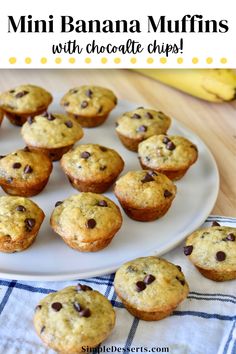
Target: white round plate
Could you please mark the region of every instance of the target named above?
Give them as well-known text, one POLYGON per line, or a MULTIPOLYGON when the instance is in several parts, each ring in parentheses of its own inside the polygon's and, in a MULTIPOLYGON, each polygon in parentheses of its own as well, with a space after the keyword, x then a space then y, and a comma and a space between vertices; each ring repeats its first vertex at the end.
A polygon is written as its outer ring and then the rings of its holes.
MULTIPOLYGON (((178 191, 175 199, 168 213, 160 219, 152 222, 139 222, 129 219, 122 211, 124 219, 122 227, 109 246, 103 250, 93 253, 82 253, 71 249, 50 228, 49 220, 56 201, 64 199, 79 192, 72 188, 60 167, 58 162, 54 163, 54 169, 47 186, 39 195, 32 198, 44 211, 46 216, 35 243, 28 249, 22 252, 10 254, 0 253, 0 277, 14 279, 51 281, 84 278, 106 274, 115 271, 122 263, 140 256, 153 254, 160 255, 175 247, 190 233, 201 225, 213 208, 218 193, 219 183, 219 175, 215 161, 211 153, 203 142, 195 134, 173 119, 172 125, 169 133, 177 134, 187 137, 197 145, 199 150, 199 159, 190 169, 184 178, 176 183, 178 191)), ((136 108, 137 104, 124 101, 120 101, 117 107, 112 113, 106 123, 99 127, 91 129, 85 129, 85 136, 79 143, 97 143, 116 149, 125 160, 125 169, 123 173, 129 170, 140 169, 136 153, 128 151, 120 142, 115 132, 115 118, 124 112, 136 108)), ((5 118, 0 131, 0 155, 4 155, 24 146, 20 132, 20 128, 12 126, 5 118)), ((61 111, 58 95, 50 108, 50 112, 61 111)), ((111 189, 105 195, 118 203, 111 189)), ((0 188, 0 196, 5 194, 0 188)))

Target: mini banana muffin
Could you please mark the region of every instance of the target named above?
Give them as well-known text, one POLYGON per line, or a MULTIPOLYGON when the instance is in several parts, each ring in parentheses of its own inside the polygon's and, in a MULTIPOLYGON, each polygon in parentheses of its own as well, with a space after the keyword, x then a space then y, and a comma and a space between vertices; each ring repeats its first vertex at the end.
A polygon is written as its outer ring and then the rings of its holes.
POLYGON ((124 113, 122 116, 117 119, 116 126, 116 131, 119 138, 125 147, 132 151, 138 151, 138 144, 142 141, 154 135, 159 134, 163 134, 167 131, 171 124, 171 120, 168 116, 161 112, 151 109, 146 109, 141 107, 132 111, 124 113))
POLYGON ((33 118, 29 118, 23 126, 21 131, 23 138, 30 150, 35 151, 40 151, 47 154, 53 161, 57 161, 61 158, 63 154, 70 150, 73 145, 83 137, 83 131, 79 123, 73 118, 68 118, 67 115, 54 113, 52 114, 46 112, 43 114, 37 116, 33 118))
POLYGON ((85 145, 80 145, 63 155, 61 162, 62 167, 73 187, 80 191, 87 192, 102 193, 106 191, 114 182, 123 169, 124 167, 124 162, 120 155, 115 150, 96 144, 83 144, 85 145))
POLYGON ((221 226, 217 223, 213 223, 213 226, 201 229, 194 232, 187 238, 185 247, 184 248, 184 253, 201 273, 204 276, 215 281, 223 281, 236 279, 236 228, 221 226))
POLYGON ((143 320, 149 321, 160 320, 170 315, 173 311, 187 296, 189 291, 189 287, 181 270, 181 267, 175 265, 163 259, 152 256, 135 259, 124 264, 119 268, 115 275, 114 283, 115 291, 128 311, 133 315, 143 320))
POLYGON ((113 110, 117 103, 117 99, 113 92, 109 89, 97 86, 93 86, 83 85, 85 86, 76 87, 70 90, 64 96, 61 100, 61 104, 64 108, 69 116, 76 118, 80 124, 84 127, 94 127, 102 124, 108 117, 109 113, 113 110))
POLYGON ((0 109, 0 127, 4 116, 4 115, 3 111, 0 109))
POLYGON ((114 192, 125 212, 132 219, 140 221, 151 221, 161 217, 168 211, 175 197, 177 188, 171 180, 165 175, 151 171, 145 170, 147 171, 130 171, 116 181, 114 192))
POLYGON ((82 252, 91 252, 100 250, 106 247, 111 241, 122 225, 122 216, 118 206, 108 198, 102 195, 88 192, 84 192, 77 195, 74 195, 62 202, 57 202, 51 217, 51 225, 54 231, 61 236, 66 243, 71 247, 82 252))
POLYGON ((22 126, 26 121, 28 117, 33 117, 42 113, 47 110, 48 106, 52 101, 52 95, 44 89, 40 87, 33 85, 27 84, 25 85, 21 85, 0 94, 0 107, 4 112, 11 123, 18 126, 22 126))
POLYGON ((177 180, 183 177, 191 165, 195 163, 198 157, 198 151, 196 146, 192 142, 185 138, 180 136, 168 136, 161 134, 163 135, 155 135, 147 139, 139 144, 138 150, 139 160, 142 168, 146 169, 150 169, 164 174, 170 178, 170 179, 177 180))
POLYGON ((34 241, 37 235, 45 216, 43 211, 32 201, 26 198, 22 197, 6 196, 2 196, 0 199, 0 251, 3 252, 9 253, 22 251, 29 247, 34 241))
POLYGON ((50 158, 45 154, 40 152, 34 151, 30 151, 26 146, 26 148, 13 152, 5 156, 0 156, 0 184, 3 190, 10 195, 14 195, 28 197, 33 196, 39 193, 43 190, 47 183, 49 179, 50 175, 52 171, 52 163, 50 158))
POLYGON ((76 286, 71 286, 57 292, 51 293, 42 299, 35 309, 34 320, 34 325, 37 333, 44 343, 49 347, 60 353, 72 354, 84 352, 84 349, 91 349, 97 346, 109 336, 115 324, 116 317, 114 309, 108 299, 100 293, 85 285, 79 284, 76 286))

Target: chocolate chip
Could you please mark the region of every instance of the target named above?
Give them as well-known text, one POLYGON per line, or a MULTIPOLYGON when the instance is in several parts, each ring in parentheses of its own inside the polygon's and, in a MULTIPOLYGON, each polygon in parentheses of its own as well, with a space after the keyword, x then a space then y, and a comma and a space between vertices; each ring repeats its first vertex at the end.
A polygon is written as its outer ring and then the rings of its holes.
POLYGON ((211 226, 213 227, 217 226, 221 226, 217 221, 213 221, 211 226))
POLYGON ((177 265, 176 266, 179 271, 183 271, 182 270, 181 266, 177 265))
POLYGON ((45 331, 46 327, 47 326, 43 326, 41 329, 40 334, 41 334, 45 331))
POLYGON ((147 127, 148 126, 142 125, 137 128, 137 132, 146 132, 147 131, 147 127))
POLYGON ((85 93, 86 96, 90 98, 92 97, 93 93, 91 89, 88 89, 85 93))
POLYGON ((14 91, 16 90, 10 90, 9 93, 11 93, 11 94, 16 92, 14 91))
POLYGON ((63 203, 63 201, 58 201, 55 203, 55 207, 57 207, 63 203))
POLYGON ((141 106, 137 108, 137 110, 141 109, 145 109, 143 108, 145 107, 141 106))
POLYGON ((77 291, 92 291, 93 289, 89 286, 80 284, 79 282, 77 286, 77 291))
POLYGON ((79 312, 83 309, 82 308, 81 306, 78 302, 74 302, 73 306, 76 311, 79 312))
POLYGON ((27 174, 29 174, 33 172, 33 169, 30 165, 26 165, 24 169, 24 173, 27 174))
POLYGON ((100 168, 100 171, 103 171, 108 167, 105 165, 101 166, 100 166, 99 170, 100 168))
POLYGON ((146 183, 149 182, 154 181, 154 179, 150 173, 146 173, 146 174, 142 180, 141 181, 142 183, 146 183))
POLYGON ((8 184, 9 182, 9 184, 13 182, 13 177, 8 177, 6 181, 8 184))
POLYGON ((223 262, 226 258, 226 256, 225 252, 221 251, 218 251, 216 254, 216 259, 221 262, 222 260, 223 262))
POLYGON ((108 149, 107 148, 103 146, 99 146, 99 147, 102 152, 106 152, 108 149))
POLYGON ((86 227, 89 229, 91 229, 95 228, 96 224, 96 221, 93 219, 88 219, 86 223, 86 227))
POLYGON ((97 113, 101 113, 103 109, 103 106, 100 106, 97 111, 97 113))
POLYGON ((175 149, 176 148, 175 144, 171 141, 170 141, 166 144, 166 148, 171 151, 175 149))
POLYGON ((153 274, 149 274, 145 276, 144 280, 143 280, 146 285, 148 285, 152 283, 156 279, 155 276, 151 275, 153 274))
POLYGON ((29 148, 27 147, 29 146, 25 146, 23 150, 23 151, 28 152, 30 152, 29 148))
POLYGON ((18 92, 15 96, 15 98, 21 98, 28 94, 30 92, 23 90, 25 91, 18 92))
POLYGON ((73 125, 72 121, 68 120, 70 121, 66 121, 65 124, 68 128, 72 128, 73 126, 73 125))
POLYGON ((17 162, 15 162, 14 164, 13 162, 13 166, 12 164, 13 169, 19 169, 21 167, 21 163, 17 162))
POLYGON ((70 105, 70 103, 68 102, 66 102, 62 105, 66 107, 70 105))
POLYGON ((43 117, 46 117, 46 119, 49 115, 50 114, 46 111, 40 115, 43 117))
POLYGON ((235 235, 233 233, 229 233, 226 238, 227 241, 235 241, 235 235))
POLYGON ((91 316, 91 312, 89 308, 85 308, 85 309, 79 312, 79 315, 82 317, 86 317, 87 318, 91 316))
POLYGON ((172 196, 173 195, 170 191, 166 190, 164 192, 164 197, 167 198, 172 196))
POLYGON ((191 254, 193 250, 193 246, 191 245, 187 246, 185 246, 184 249, 184 253, 186 256, 191 255, 191 254))
POLYGON ((118 127, 119 125, 118 121, 117 123, 116 121, 115 126, 118 127))
POLYGON ((89 152, 85 151, 81 153, 80 157, 86 159, 88 159, 91 155, 89 152))
POLYGON ((143 291, 146 287, 146 285, 143 281, 140 281, 136 282, 136 291, 139 292, 143 291))
POLYGON ((57 118, 53 115, 51 114, 48 114, 46 118, 47 118, 48 121, 53 121, 57 118))
POLYGON ((146 112, 145 116, 150 119, 153 119, 153 115, 149 112, 146 112))
POLYGON ((41 309, 43 307, 41 305, 37 305, 35 308, 35 312, 41 309))
POLYGON ((97 204, 98 206, 103 207, 107 207, 108 205, 106 201, 104 200, 99 200, 97 204))
POLYGON ((55 302, 54 304, 53 302, 51 306, 53 310, 57 312, 61 310, 63 306, 62 305, 60 302, 55 302))
POLYGON ((86 108, 88 106, 88 102, 86 101, 82 101, 81 106, 81 108, 86 108))
POLYGON ((0 155, 0 159, 3 159, 5 156, 6 155, 0 155))
POLYGON ((18 205, 16 208, 17 211, 21 212, 25 212, 26 210, 26 208, 22 205, 18 205))
POLYGON ((114 104, 116 105, 118 101, 117 97, 115 97, 114 100, 114 104))
POLYGON ((131 118, 136 119, 141 119, 141 115, 140 115, 136 113, 134 113, 131 117, 131 118))
POLYGON ((75 89, 73 89, 69 91, 73 94, 75 94, 79 91, 75 89))
POLYGON ((170 142, 170 139, 166 136, 165 136, 162 141, 165 145, 166 144, 170 142))
POLYGON ((185 284, 185 280, 181 279, 177 276, 176 277, 176 278, 181 284, 182 285, 184 286, 185 284))
POLYGON ((34 118, 32 117, 28 117, 27 120, 28 124, 30 124, 30 125, 34 123, 34 118))
POLYGON ((27 231, 32 231, 33 227, 35 226, 36 220, 32 218, 28 218, 24 220, 25 224, 25 227, 27 231))

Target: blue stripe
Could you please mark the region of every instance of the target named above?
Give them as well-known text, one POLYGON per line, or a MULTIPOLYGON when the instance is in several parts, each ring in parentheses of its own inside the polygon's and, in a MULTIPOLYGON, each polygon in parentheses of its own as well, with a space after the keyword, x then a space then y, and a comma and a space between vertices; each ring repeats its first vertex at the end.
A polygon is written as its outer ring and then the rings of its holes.
POLYGON ((235 300, 225 299, 217 298, 207 297, 209 298, 205 297, 199 297, 193 296, 189 296, 186 298, 191 299, 201 300, 212 301, 228 302, 235 304, 236 304, 236 301, 235 300))
POLYGON ((235 339, 234 343, 231 353, 231 354, 235 354, 236 352, 236 341, 235 339))
POLYGON ((0 315, 4 309, 5 305, 6 305, 9 298, 17 282, 14 280, 12 281, 11 281, 5 294, 1 302, 0 307, 0 315))
POLYGON ((110 285, 108 284, 107 288, 104 295, 108 298, 112 288, 113 288, 113 283, 111 279, 113 279, 113 277, 111 273, 110 280, 110 281, 112 285, 110 285))
POLYGON ((215 319, 227 321, 232 321, 236 319, 236 316, 231 316, 216 314, 211 314, 203 312, 197 311, 174 311, 172 315, 179 316, 194 316, 206 319, 215 319))
POLYGON ((231 341, 233 332, 236 322, 234 322, 230 332, 229 335, 229 336, 224 348, 223 354, 227 354, 228 349, 230 342, 231 341))
POLYGON ((126 353, 131 346, 139 323, 139 318, 138 320, 135 316, 129 333, 126 343, 125 342, 125 346, 123 352, 124 353, 126 353))
POLYGON ((210 296, 215 297, 213 296, 224 297, 229 297, 236 300, 236 296, 228 294, 214 293, 200 293, 191 291, 190 294, 204 296, 210 296))

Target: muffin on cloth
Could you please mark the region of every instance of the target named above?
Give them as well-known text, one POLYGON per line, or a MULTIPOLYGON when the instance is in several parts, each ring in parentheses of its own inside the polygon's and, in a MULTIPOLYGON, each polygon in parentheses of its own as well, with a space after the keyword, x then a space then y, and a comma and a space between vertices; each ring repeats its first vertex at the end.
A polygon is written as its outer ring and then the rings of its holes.
POLYGON ((5 156, 0 156, 0 184, 3 190, 10 195, 14 195, 28 197, 33 196, 41 192, 45 187, 49 179, 50 175, 52 171, 52 163, 50 158, 45 154, 38 151, 30 151, 26 146, 26 148, 13 152, 5 156))
POLYGON ((80 124, 84 127, 95 127, 102 124, 108 117, 110 112, 113 110, 117 103, 117 99, 113 92, 106 88, 95 86, 83 85, 85 86, 76 87, 68 91, 61 100, 61 104, 64 108, 69 116, 76 118, 80 124))
POLYGON ((22 251, 29 247, 34 241, 38 233, 45 216, 43 211, 32 201, 24 197, 2 196, 0 199, 0 251, 9 253, 22 251))
POLYGON ((64 241, 71 247, 79 251, 86 252, 91 252, 100 250, 106 247, 111 241, 122 225, 122 216, 118 206, 112 201, 103 195, 87 192, 88 193, 82 192, 82 193, 72 196, 61 202, 62 201, 57 202, 51 217, 51 225, 54 231, 61 236, 64 241))
POLYGON ((166 115, 162 112, 151 109, 146 109, 141 107, 132 111, 124 113, 122 116, 117 119, 116 124, 116 131, 119 138, 125 147, 132 151, 138 151, 138 144, 142 141, 154 135, 159 134, 165 134, 169 127, 171 123, 171 119, 166 115))
POLYGON ((214 222, 212 227, 200 229, 194 232, 187 238, 185 247, 184 248, 184 253, 201 273, 204 276, 215 281, 224 281, 236 279, 236 228, 221 226, 216 222, 214 222))
POLYGON ((115 150, 96 144, 83 144, 85 145, 80 145, 63 155, 61 162, 62 167, 73 187, 80 191, 87 192, 102 193, 106 191, 114 182, 123 169, 124 167, 124 162, 120 155, 115 150))
POLYGON ((155 135, 147 139, 139 144, 138 149, 139 160, 142 168, 146 169, 150 169, 164 174, 171 179, 176 180, 182 178, 190 167, 192 165, 195 163, 198 157, 198 151, 196 146, 192 142, 185 138, 180 136, 168 136, 161 134, 163 135, 155 135))
POLYGON ((25 84, 26 85, 21 85, 0 94, 0 107, 4 112, 6 116, 13 125, 22 126, 26 121, 28 117, 33 117, 42 113, 47 110, 48 106, 52 101, 52 95, 44 89, 35 85, 25 84))
POLYGON ((114 192, 124 210, 129 217, 135 220, 142 221, 151 221, 161 217, 168 211, 175 197, 177 188, 171 180, 167 176, 153 171, 130 171, 126 174, 118 179, 115 184, 114 192))
POLYGON ((69 118, 65 115, 56 113, 51 114, 46 112, 33 118, 29 118, 23 126, 21 131, 23 138, 30 150, 34 150, 43 152, 47 154, 53 161, 59 160, 62 156, 65 153, 78 141, 83 137, 83 131, 79 123, 73 118, 69 118))
POLYGON ((115 275, 114 284, 115 291, 128 311, 133 315, 143 320, 149 321, 160 320, 170 315, 180 303, 187 297, 189 290, 188 285, 182 272, 180 267, 173 264, 163 259, 152 256, 135 259, 124 264, 119 268, 115 275))
POLYGON ((79 284, 76 286, 71 286, 59 291, 51 293, 42 299, 36 307, 34 317, 34 324, 37 334, 46 345, 58 352, 68 354, 85 352, 89 349, 95 348, 109 336, 114 327, 116 317, 114 309, 108 299, 100 293, 85 285, 79 284))

